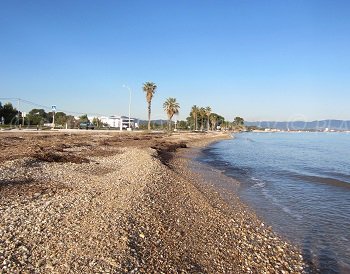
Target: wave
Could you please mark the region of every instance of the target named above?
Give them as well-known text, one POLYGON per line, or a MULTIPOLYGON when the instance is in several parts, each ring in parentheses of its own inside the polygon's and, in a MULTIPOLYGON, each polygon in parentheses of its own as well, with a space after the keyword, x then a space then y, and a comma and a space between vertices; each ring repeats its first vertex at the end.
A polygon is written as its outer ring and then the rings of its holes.
POLYGON ((284 175, 290 178, 313 183, 318 183, 325 184, 333 186, 341 187, 350 188, 350 182, 344 181, 345 180, 340 180, 335 178, 318 176, 316 175, 309 175, 293 172, 287 171, 289 172, 284 172, 284 175))
POLYGON ((242 136, 236 139, 240 140, 238 141, 243 141, 254 142, 255 144, 256 141, 252 139, 247 137, 242 137, 242 136))
MULTIPOLYGON (((286 170, 282 169, 274 172, 273 176, 282 178, 286 177, 294 180, 315 183, 325 184, 339 187, 350 188, 350 175, 338 172, 318 170, 309 170, 312 172, 318 172, 321 174, 317 175, 313 174, 311 175, 294 171, 286 170)), ((203 157, 198 161, 204 162, 212 166, 217 169, 219 169, 227 175, 246 182, 253 182, 256 187, 260 187, 264 186, 255 182, 260 180, 252 176, 256 167, 242 166, 237 166, 233 165, 230 161, 219 159, 219 155, 211 152, 206 155, 208 157, 203 157)))
POLYGON ((254 181, 254 185, 251 187, 256 188, 264 188, 266 184, 265 182, 261 180, 254 177, 251 177, 251 180, 254 181))
POLYGON ((234 177, 236 179, 246 179, 250 178, 250 175, 252 171, 252 167, 242 166, 238 166, 232 165, 231 161, 220 159, 218 155, 209 150, 205 150, 207 151, 203 151, 205 156, 200 157, 196 159, 198 161, 209 165, 223 172, 228 176, 234 177))
POLYGON ((292 208, 283 203, 278 198, 273 195, 269 193, 268 189, 262 189, 261 193, 262 193, 264 197, 268 200, 274 205, 285 213, 292 217, 293 218, 298 220, 302 220, 303 218, 304 217, 300 214, 297 214, 299 213, 293 211, 292 208))
POLYGON ((321 169, 318 167, 307 166, 303 166, 303 170, 304 170, 307 172, 314 174, 319 174, 323 176, 324 177, 337 178, 341 178, 340 181, 343 181, 350 182, 350 174, 345 173, 340 171, 333 170, 321 169))

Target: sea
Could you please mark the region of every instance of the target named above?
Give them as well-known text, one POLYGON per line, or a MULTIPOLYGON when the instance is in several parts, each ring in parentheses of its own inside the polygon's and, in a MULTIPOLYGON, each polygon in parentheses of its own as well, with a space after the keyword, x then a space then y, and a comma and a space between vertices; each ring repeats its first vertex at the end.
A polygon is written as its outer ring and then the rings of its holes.
MULTIPOLYGON (((204 149, 196 160, 203 164, 209 165, 240 182, 238 188, 227 187, 227 191, 236 191, 240 199, 250 206, 276 233, 290 242, 299 246, 302 251, 305 262, 311 266, 306 269, 310 273, 350 273, 350 133, 330 132, 279 132, 275 133, 243 133, 235 134, 233 139, 218 142, 204 149)), ((216 181, 222 187, 222 182, 216 181)))

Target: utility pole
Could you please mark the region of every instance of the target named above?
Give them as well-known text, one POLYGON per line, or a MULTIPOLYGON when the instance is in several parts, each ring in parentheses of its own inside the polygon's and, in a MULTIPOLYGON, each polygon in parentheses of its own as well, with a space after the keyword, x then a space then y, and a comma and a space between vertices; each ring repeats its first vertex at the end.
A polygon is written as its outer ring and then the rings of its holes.
POLYGON ((20 129, 20 98, 18 98, 18 115, 17 113, 18 117, 18 121, 16 122, 18 122, 18 126, 20 129))
POLYGON ((131 113, 130 115, 131 111, 131 92, 132 92, 130 87, 124 84, 123 87, 127 88, 129 91, 129 126, 127 130, 130 131, 132 130, 131 125, 131 113))

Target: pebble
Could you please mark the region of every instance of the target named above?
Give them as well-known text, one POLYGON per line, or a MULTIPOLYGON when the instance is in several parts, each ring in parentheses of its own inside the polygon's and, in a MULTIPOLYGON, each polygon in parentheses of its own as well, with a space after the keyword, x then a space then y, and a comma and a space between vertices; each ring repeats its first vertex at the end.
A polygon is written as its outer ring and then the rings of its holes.
MULTIPOLYGON (((219 192, 201 183, 199 179, 188 170, 185 159, 177 157, 164 164, 164 159, 158 157, 159 148, 165 149, 169 144, 161 143, 157 150, 146 147, 136 147, 118 148, 118 153, 105 156, 91 156, 86 163, 66 163, 44 162, 28 157, 2 162, 0 166, 0 181, 17 182, 12 186, 1 188, 0 211, 0 252, 1 272, 6 273, 102 273, 268 273, 273 273, 277 268, 279 273, 303 273, 303 259, 298 249, 285 242, 275 234, 239 201, 232 208, 220 198, 219 192)), ((72 146, 66 151, 77 156, 94 148, 88 146, 83 150, 78 142, 79 147, 72 146)), ((112 151, 114 136, 108 136, 106 143, 110 144, 107 148, 112 151)), ((196 142, 198 146, 210 141, 200 136, 201 140, 196 142)), ((169 136, 166 142, 175 142, 177 137, 169 136)), ((82 142, 88 143, 88 138, 82 142)), ((162 137, 157 141, 162 142, 162 137)))

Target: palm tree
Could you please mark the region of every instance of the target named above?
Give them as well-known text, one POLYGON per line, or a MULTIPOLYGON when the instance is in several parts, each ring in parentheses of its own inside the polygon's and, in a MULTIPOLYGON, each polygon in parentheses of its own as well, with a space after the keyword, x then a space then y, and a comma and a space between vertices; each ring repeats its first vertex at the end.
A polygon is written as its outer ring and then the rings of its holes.
POLYGON ((210 115, 210 119, 212 126, 212 130, 214 130, 216 126, 217 120, 217 115, 216 114, 212 114, 210 115))
POLYGON ((152 129, 151 128, 151 123, 150 125, 151 119, 151 102, 156 89, 157 89, 157 87, 155 83, 151 82, 147 82, 143 84, 143 90, 146 94, 146 100, 148 104, 148 130, 152 129))
POLYGON ((207 129, 209 132, 209 128, 210 124, 209 123, 211 111, 212 111, 210 107, 209 106, 205 108, 205 112, 207 117, 207 129))
POLYGON ((206 115, 206 112, 204 107, 201 107, 199 110, 199 114, 201 118, 201 131, 203 131, 204 127, 204 119, 206 115))
POLYGON ((197 117, 199 109, 196 105, 194 105, 191 110, 191 113, 194 119, 194 129, 197 130, 197 117))
POLYGON ((171 98, 171 97, 167 99, 166 100, 163 105, 164 110, 167 114, 168 118, 168 123, 169 131, 171 131, 171 124, 172 118, 174 115, 179 113, 179 109, 180 107, 178 102, 176 102, 176 98, 171 98))

